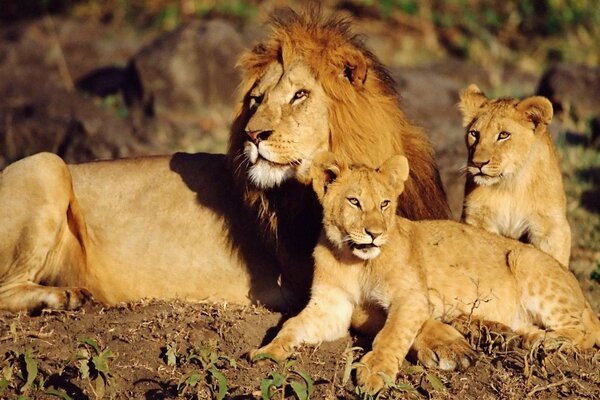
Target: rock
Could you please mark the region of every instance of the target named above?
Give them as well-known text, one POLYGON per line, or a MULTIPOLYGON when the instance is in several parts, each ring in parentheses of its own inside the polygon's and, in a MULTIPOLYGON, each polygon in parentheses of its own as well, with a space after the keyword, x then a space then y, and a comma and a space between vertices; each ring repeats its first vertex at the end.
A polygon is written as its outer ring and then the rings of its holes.
POLYGON ((131 103, 139 102, 138 107, 146 115, 154 115, 159 119, 171 120, 176 119, 180 122, 201 123, 203 119, 216 120, 231 120, 236 91, 241 78, 235 68, 237 59, 246 46, 242 36, 229 22, 218 20, 193 21, 159 38, 139 52, 131 61, 130 68, 139 80, 139 88, 128 94, 131 103))
POLYGON ((576 124, 588 122, 595 117, 600 116, 600 68, 594 68, 578 65, 560 64, 549 69, 542 77, 538 86, 537 93, 550 99, 553 104, 555 113, 558 117, 576 124))

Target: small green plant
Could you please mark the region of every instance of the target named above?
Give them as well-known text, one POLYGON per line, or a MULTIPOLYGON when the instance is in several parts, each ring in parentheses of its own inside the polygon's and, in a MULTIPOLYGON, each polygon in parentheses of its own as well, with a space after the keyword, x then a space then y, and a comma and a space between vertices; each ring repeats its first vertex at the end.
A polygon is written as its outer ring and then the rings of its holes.
POLYGON ((109 361, 115 357, 109 347, 102 350, 95 340, 88 338, 84 338, 79 341, 79 349, 76 355, 77 366, 81 379, 89 381, 89 386, 95 397, 99 399, 103 398, 108 393, 109 398, 113 398, 115 394, 112 383, 114 378, 109 367, 109 361))
POLYGON ((285 392, 288 387, 291 387, 297 399, 302 400, 309 399, 313 391, 313 381, 309 374, 296 368, 296 360, 286 360, 279 364, 271 355, 265 353, 256 355, 253 361, 270 360, 278 364, 278 370, 271 372, 267 377, 262 380, 260 384, 262 399, 267 400, 273 399, 279 394, 282 400, 285 398, 285 392))
POLYGON ((164 354, 167 365, 175 367, 180 366, 191 365, 196 368, 182 376, 178 383, 177 388, 179 394, 184 395, 190 391, 195 391, 199 396, 204 387, 208 389, 212 398, 218 400, 224 399, 228 392, 228 385, 226 377, 220 369, 227 365, 236 369, 237 365, 235 360, 227 356, 218 354, 216 341, 212 340, 206 345, 203 345, 189 349, 186 353, 178 354, 175 343, 169 343, 166 347, 164 354))
POLYGON ((72 400, 62 389, 46 388, 46 379, 39 369, 35 350, 29 346, 24 353, 19 353, 15 351, 7 351, 0 360, 0 398, 7 398, 9 394, 14 394, 17 399, 29 399, 31 394, 35 399, 42 394, 61 398, 65 400, 72 400))

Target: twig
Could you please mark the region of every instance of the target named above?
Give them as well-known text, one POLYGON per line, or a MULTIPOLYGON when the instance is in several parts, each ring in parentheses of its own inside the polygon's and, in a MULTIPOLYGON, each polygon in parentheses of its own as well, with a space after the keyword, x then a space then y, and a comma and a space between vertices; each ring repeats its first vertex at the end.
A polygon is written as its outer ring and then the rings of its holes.
POLYGON ((568 379, 566 378, 556 382, 540 387, 538 387, 530 391, 527 395, 527 397, 529 397, 536 393, 547 390, 560 385, 566 384, 572 379, 568 379))

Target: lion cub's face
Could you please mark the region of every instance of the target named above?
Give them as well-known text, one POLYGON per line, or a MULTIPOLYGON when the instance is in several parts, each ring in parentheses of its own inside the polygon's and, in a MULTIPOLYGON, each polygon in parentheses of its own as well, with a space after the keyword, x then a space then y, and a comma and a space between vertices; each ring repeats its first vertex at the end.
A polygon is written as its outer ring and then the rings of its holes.
POLYGON ((261 188, 275 187, 300 172, 306 172, 315 153, 327 149, 329 136, 327 95, 307 65, 299 59, 284 66, 279 63, 273 63, 267 67, 264 74, 249 93, 249 104, 251 116, 245 128, 246 140, 244 147, 244 154, 250 165, 248 172, 251 182, 261 188))
POLYGON ((394 156, 376 170, 363 167, 349 167, 338 161, 331 152, 320 153, 312 164, 311 173, 314 189, 318 196, 323 207, 323 227, 328 238, 337 248, 350 250, 352 254, 364 260, 372 259, 378 256, 395 226, 396 217, 397 199, 403 188, 403 182, 408 178, 408 164, 405 156, 394 156))
POLYGON ((475 85, 471 85, 462 94, 459 106, 463 114, 463 125, 467 128, 466 139, 469 154, 468 159, 467 171, 478 185, 493 185, 516 174, 524 163, 528 160, 532 145, 540 133, 537 128, 542 124, 547 125, 552 117, 552 105, 546 98, 537 96, 527 98, 521 101, 513 98, 503 98, 495 100, 488 100, 482 92, 475 85))

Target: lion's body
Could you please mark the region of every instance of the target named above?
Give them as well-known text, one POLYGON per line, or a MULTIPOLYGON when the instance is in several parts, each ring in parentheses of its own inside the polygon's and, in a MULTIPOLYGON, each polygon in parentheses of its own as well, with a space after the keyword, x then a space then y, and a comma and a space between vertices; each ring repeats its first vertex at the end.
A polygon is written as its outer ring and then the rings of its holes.
MULTIPOLYGON (((526 343, 542 338, 564 336, 583 349, 600 345, 600 323, 587 302, 574 276, 552 257, 531 246, 464 224, 452 221, 411 221, 389 213, 406 176, 402 162, 392 159, 376 171, 362 167, 350 168, 331 157, 315 167, 314 186, 324 207, 324 231, 314 252, 315 272, 310 302, 299 315, 287 321, 273 341, 252 354, 269 353, 278 359, 288 357, 296 345, 336 339, 347 333, 354 308, 365 303, 376 303, 388 311, 387 321, 373 342, 373 350, 365 355, 357 379, 373 393, 384 385, 379 371, 393 378, 407 353, 425 324, 431 324, 430 319, 451 322, 461 316, 500 323, 523 335, 526 343)), ((456 331, 446 325, 450 338, 469 347, 456 331)), ((439 367, 457 367, 439 363, 439 367)))
POLYGON ((332 149, 351 161, 375 166, 392 153, 405 153, 416 167, 408 183, 402 215, 415 219, 447 217, 447 207, 430 145, 421 130, 408 123, 399 106, 391 78, 372 55, 354 40, 346 23, 336 20, 323 23, 315 12, 299 15, 289 10, 275 18, 273 35, 243 57, 240 65, 244 71, 243 96, 231 131, 230 148, 227 155, 191 154, 100 162, 68 166, 56 156, 41 153, 12 164, 0 175, 0 309, 76 308, 90 295, 107 304, 148 297, 219 300, 241 303, 260 302, 274 308, 293 308, 305 303, 312 276, 312 252, 321 228, 321 209, 312 191, 302 177, 315 151, 332 149), (364 134, 367 126, 378 136, 364 134))
POLYGON ((552 105, 546 98, 532 97, 521 101, 511 98, 489 100, 473 85, 463 92, 460 106, 464 116, 464 124, 467 128, 467 142, 469 153, 463 212, 464 222, 513 239, 522 239, 554 257, 564 265, 568 266, 571 241, 571 234, 566 215, 566 202, 558 156, 547 127, 552 117, 552 105), (500 133, 507 137, 498 139, 500 133))

